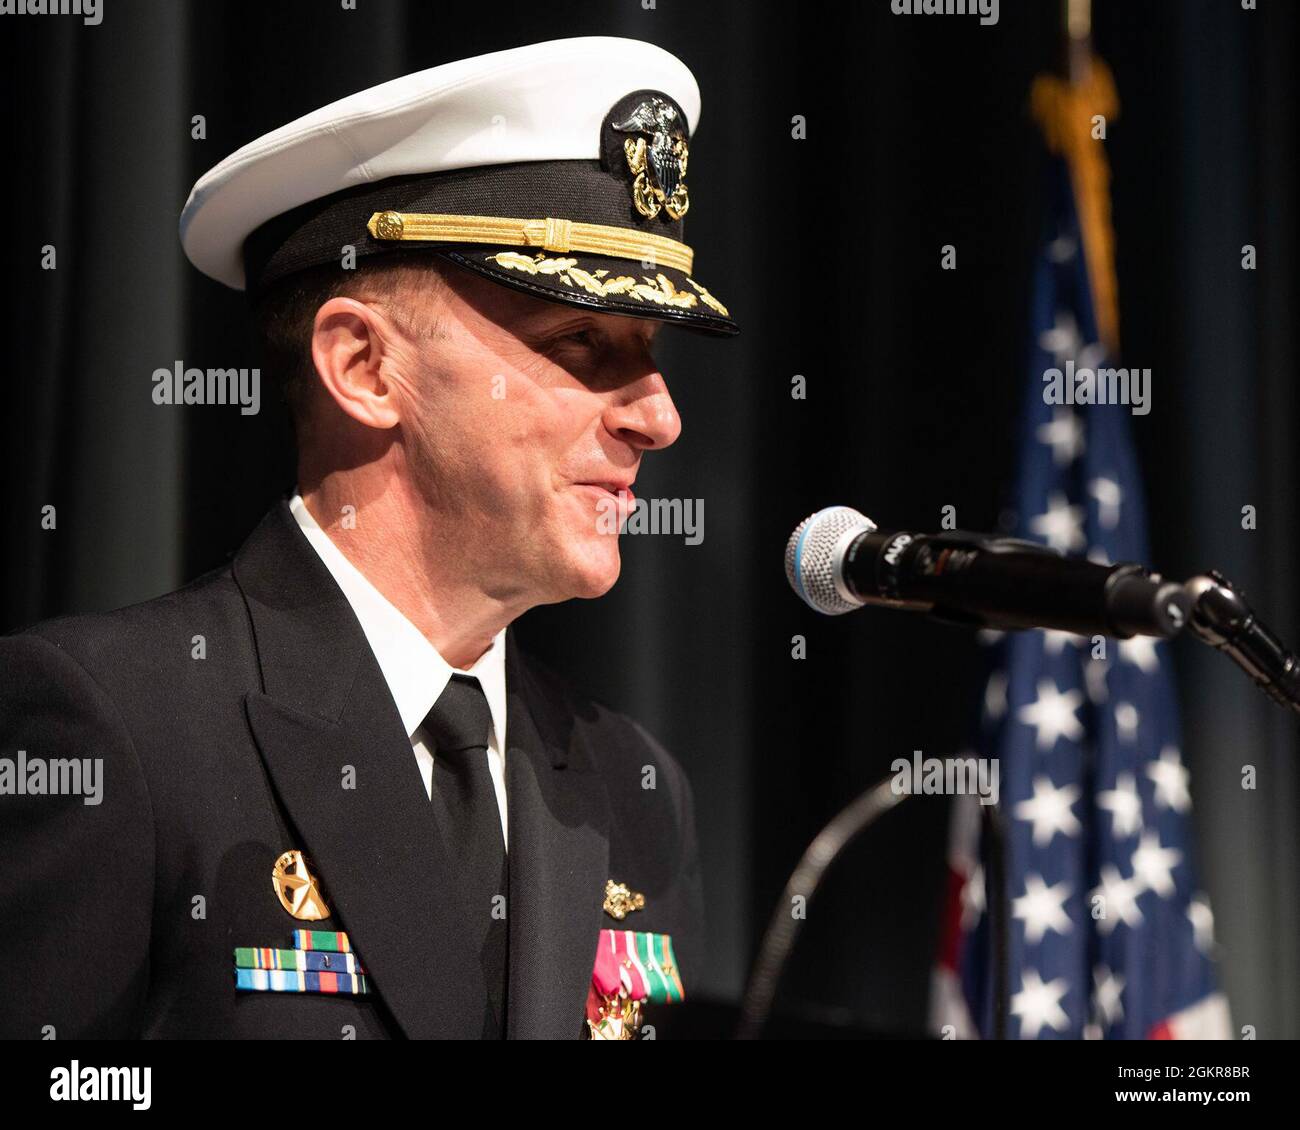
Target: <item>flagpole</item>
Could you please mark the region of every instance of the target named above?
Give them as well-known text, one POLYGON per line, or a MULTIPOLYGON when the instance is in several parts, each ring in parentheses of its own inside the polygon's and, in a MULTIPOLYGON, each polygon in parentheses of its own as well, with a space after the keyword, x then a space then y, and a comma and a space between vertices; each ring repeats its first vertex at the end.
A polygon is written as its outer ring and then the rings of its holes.
POLYGON ((1086 82, 1092 53, 1091 32, 1091 0, 1063 0, 1063 30, 1065 38, 1066 72, 1072 85, 1081 86, 1086 82))
POLYGON ((1009 982, 1010 963, 1008 906, 1006 885, 1007 859, 1005 831, 999 805, 981 806, 983 829, 988 849, 987 862, 985 904, 989 922, 993 977, 993 1038, 1000 1041, 1007 1039, 1008 1004, 1010 999, 1009 982))
MULTIPOLYGON (((1007 1040, 1010 993, 1010 951, 1007 878, 1007 843, 1001 814, 995 807, 983 809, 983 831, 988 845, 985 901, 989 920, 992 976, 993 1022, 992 1033, 995 1040, 1007 1040)), ((1071 88, 1082 89, 1090 78, 1092 54, 1091 33, 1091 0, 1062 0, 1062 59, 1066 80, 1071 88)))
MULTIPOLYGON (((986 905, 989 916, 993 982, 993 1037, 997 1040, 1007 1040, 1008 1012, 1010 997, 1010 961, 1008 895, 1006 888, 1007 850, 1004 824, 996 807, 983 809, 985 835, 988 846, 986 885, 986 905)), ((1091 38, 1091 0, 1062 0, 1062 17, 1064 67, 1069 85, 1081 88, 1088 80, 1092 55, 1091 38)))

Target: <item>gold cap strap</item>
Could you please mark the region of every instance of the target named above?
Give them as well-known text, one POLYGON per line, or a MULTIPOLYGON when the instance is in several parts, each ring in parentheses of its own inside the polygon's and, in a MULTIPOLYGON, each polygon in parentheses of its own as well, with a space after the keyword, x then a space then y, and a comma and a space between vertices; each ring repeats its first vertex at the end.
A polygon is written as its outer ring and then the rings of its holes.
POLYGON ((639 232, 631 229, 552 218, 526 219, 467 215, 402 213, 386 211, 373 214, 366 226, 375 239, 385 241, 461 242, 520 247, 535 247, 558 253, 574 252, 596 254, 666 266, 691 273, 694 252, 688 245, 657 234, 639 232))

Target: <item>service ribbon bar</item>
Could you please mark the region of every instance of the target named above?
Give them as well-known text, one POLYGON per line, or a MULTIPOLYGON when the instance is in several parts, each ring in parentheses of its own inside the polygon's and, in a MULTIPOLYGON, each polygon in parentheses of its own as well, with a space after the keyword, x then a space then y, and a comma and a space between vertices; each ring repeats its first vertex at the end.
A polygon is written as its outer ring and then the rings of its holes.
POLYGON ((310 950, 255 947, 241 947, 235 949, 235 964, 237 968, 342 972, 352 974, 365 972, 354 954, 310 950))
POLYGON ((343 932, 320 931, 297 929, 293 931, 293 948, 301 950, 315 950, 339 953, 351 953, 351 947, 347 934, 343 932))
POLYGON ((368 995, 370 991, 367 977, 362 974, 250 968, 236 968, 236 989, 243 991, 368 995))
POLYGON ((261 947, 236 947, 234 951, 235 986, 238 991, 315 993, 366 996, 370 991, 367 975, 351 949, 346 933, 299 929, 293 931, 293 948, 261 947))

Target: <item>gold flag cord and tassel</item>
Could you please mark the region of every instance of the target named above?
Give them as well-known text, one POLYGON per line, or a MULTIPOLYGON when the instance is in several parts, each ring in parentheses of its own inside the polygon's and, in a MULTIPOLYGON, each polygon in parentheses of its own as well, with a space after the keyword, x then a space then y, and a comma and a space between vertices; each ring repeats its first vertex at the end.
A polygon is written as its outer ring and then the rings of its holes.
POLYGON ((1104 149, 1104 137, 1097 136, 1096 118, 1103 118, 1107 126, 1119 113, 1119 102, 1113 78, 1107 65, 1092 54, 1088 44, 1089 28, 1088 5, 1080 0, 1068 0, 1067 15, 1072 74, 1069 79, 1046 74, 1035 79, 1031 91, 1031 110, 1043 133, 1049 151, 1064 158, 1069 171, 1076 205, 1098 332, 1111 358, 1119 355, 1119 314, 1110 192, 1110 168, 1104 149))

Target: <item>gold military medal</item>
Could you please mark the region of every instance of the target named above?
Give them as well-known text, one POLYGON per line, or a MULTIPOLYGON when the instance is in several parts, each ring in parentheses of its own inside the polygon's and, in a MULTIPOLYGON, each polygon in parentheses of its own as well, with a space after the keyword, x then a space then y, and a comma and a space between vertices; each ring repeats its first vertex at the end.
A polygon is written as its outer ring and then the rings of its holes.
POLYGON ((630 912, 643 909, 645 905, 645 898, 643 894, 631 891, 626 884, 619 883, 611 879, 607 881, 603 906, 603 910, 616 920, 622 921, 630 912))
POLYGON ((587 1038, 594 1041, 630 1041, 638 1038, 643 1020, 640 1001, 635 1001, 625 997, 613 996, 606 999, 601 1007, 595 1020, 587 1019, 587 1038))
MULTIPOLYGON (((594 1040, 632 1040, 638 1038, 642 1023, 642 999, 629 996, 624 985, 609 991, 597 987, 595 975, 589 998, 586 1033, 588 1038, 594 1040)), ((630 913, 645 909, 646 899, 642 893, 634 891, 626 884, 611 879, 605 884, 603 911, 617 921, 622 922, 630 913)), ((625 952, 619 959, 619 965, 628 966, 632 963, 625 952)), ((611 936, 610 931, 601 930, 601 945, 611 936)), ((616 950, 627 945, 625 939, 613 945, 616 950)))
POLYGON ((272 875, 273 886, 283 908, 296 919, 314 921, 328 918, 331 912, 325 901, 318 878, 310 871, 303 853, 298 850, 288 850, 277 859, 272 875))

